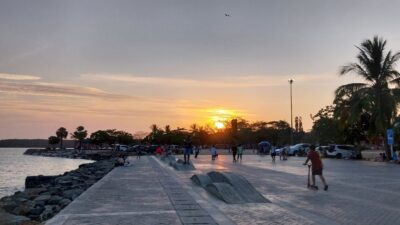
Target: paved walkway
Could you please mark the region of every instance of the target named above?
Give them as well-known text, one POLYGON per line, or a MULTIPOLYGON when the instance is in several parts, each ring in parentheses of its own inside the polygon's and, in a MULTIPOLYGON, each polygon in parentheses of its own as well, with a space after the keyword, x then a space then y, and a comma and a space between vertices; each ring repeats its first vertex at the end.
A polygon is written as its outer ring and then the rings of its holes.
MULTIPOLYGON (((324 173, 329 185, 329 191, 311 191, 306 188, 307 180, 307 168, 301 165, 306 158, 292 157, 287 161, 277 161, 273 164, 269 156, 245 156, 242 163, 233 164, 231 156, 221 156, 215 162, 211 162, 210 157, 201 156, 193 161, 197 169, 194 173, 205 173, 212 170, 234 172, 245 176, 255 187, 259 191, 273 203, 269 204, 255 204, 229 205, 212 198, 207 200, 214 205, 237 224, 292 224, 296 225, 313 224, 336 225, 340 224, 369 225, 385 224, 389 225, 400 224, 400 165, 362 161, 328 159, 324 160, 325 169, 324 173)), ((191 174, 187 173, 178 173, 182 180, 191 183, 187 180, 191 174)), ((204 191, 196 186, 192 187, 199 192, 204 191)), ((317 184, 322 187, 321 181, 317 177, 317 184)))
MULTIPOLYGON (((311 191, 306 188, 307 168, 302 165, 304 158, 292 157, 287 161, 279 161, 272 163, 269 156, 262 157, 254 155, 245 155, 242 163, 232 164, 230 156, 221 155, 212 163, 209 156, 202 155, 192 161, 197 169, 193 171, 178 172, 153 157, 144 157, 140 160, 131 159, 133 166, 116 168, 73 202, 47 224, 61 224, 68 225, 91 224, 216 224, 224 225, 239 224, 247 225, 252 224, 327 225, 352 224, 357 225, 400 224, 400 166, 391 164, 357 161, 328 159, 324 160, 325 176, 329 184, 329 191, 311 191), (273 203, 236 204, 232 205, 226 204, 210 195, 202 188, 193 184, 189 178, 195 173, 205 173, 212 170, 238 173, 246 177, 254 186, 260 192, 273 203)), ((321 183, 317 181, 321 188, 321 183)))
MULTIPOLYGON (((162 164, 151 157, 143 157, 139 160, 131 158, 132 166, 116 168, 76 199, 55 217, 46 223, 49 225, 60 225, 101 224, 108 225, 135 224, 139 225, 166 224, 170 225, 177 224, 218 224, 207 211, 202 208, 183 186, 185 186, 173 177, 172 171, 166 171, 167 167, 162 164)), ((225 218, 220 219, 223 224, 232 224, 225 218)))

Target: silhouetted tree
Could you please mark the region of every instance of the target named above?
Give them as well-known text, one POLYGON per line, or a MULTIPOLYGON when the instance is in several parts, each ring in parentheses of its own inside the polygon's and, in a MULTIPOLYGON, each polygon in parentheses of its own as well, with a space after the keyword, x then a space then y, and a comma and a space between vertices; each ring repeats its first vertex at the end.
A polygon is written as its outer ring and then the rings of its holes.
POLYGON ((75 129, 77 130, 73 133, 71 135, 72 138, 77 140, 78 142, 79 140, 79 148, 81 151, 82 145, 82 141, 86 138, 88 134, 84 127, 83 126, 79 126, 75 129))
POLYGON ((55 145, 59 143, 60 141, 61 140, 57 137, 55 136, 51 136, 48 138, 48 142, 53 148, 54 149, 55 149, 55 145))
POLYGON ((385 54, 386 41, 376 36, 371 40, 364 40, 358 48, 359 52, 357 56, 358 63, 351 63, 342 67, 340 73, 342 75, 352 72, 365 79, 366 83, 352 83, 340 86, 335 92, 335 103, 338 107, 338 110, 343 112, 337 114, 345 118, 340 118, 342 122, 346 122, 350 124, 357 122, 364 113, 370 114, 369 132, 372 134, 385 136, 386 130, 392 123, 397 113, 397 109, 400 97, 400 90, 398 89, 400 82, 400 74, 395 68, 396 63, 400 58, 400 52, 393 53, 390 51, 385 54), (396 84, 396 88, 389 87, 389 84, 396 84))
POLYGON ((66 138, 67 138, 68 134, 68 132, 66 128, 62 127, 61 127, 56 131, 56 135, 60 140, 60 149, 64 148, 63 147, 63 139, 66 138))

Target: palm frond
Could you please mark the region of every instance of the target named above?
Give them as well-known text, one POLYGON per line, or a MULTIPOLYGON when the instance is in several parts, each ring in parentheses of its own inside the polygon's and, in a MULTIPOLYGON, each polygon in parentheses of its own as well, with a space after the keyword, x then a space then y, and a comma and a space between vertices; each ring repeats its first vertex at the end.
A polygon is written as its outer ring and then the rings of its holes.
POLYGON ((359 90, 368 86, 368 84, 362 83, 349 83, 351 84, 346 84, 338 87, 335 91, 335 95, 338 96, 342 96, 342 97, 347 95, 351 95, 359 90))

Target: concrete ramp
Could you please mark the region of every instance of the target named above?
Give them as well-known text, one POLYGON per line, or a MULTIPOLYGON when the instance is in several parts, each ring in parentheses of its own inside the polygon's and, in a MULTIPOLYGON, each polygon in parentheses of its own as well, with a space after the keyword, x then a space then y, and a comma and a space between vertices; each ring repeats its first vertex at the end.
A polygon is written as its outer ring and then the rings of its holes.
POLYGON ((186 171, 195 170, 195 169, 194 165, 190 162, 189 164, 183 164, 184 162, 183 160, 175 157, 176 156, 170 155, 168 156, 163 156, 160 158, 162 162, 166 163, 170 166, 174 168, 175 170, 180 171, 186 171))
POLYGON ((271 202, 262 195, 253 187, 251 183, 247 181, 244 177, 238 174, 232 173, 222 173, 214 171, 207 173, 207 175, 194 175, 190 178, 194 183, 204 188, 213 195, 229 204, 254 203, 269 203, 271 202))
POLYGON ((216 182, 217 183, 212 183, 208 184, 205 188, 208 192, 212 194, 218 198, 229 204, 235 204, 246 203, 246 202, 237 192, 232 186, 226 183, 222 183, 216 182))
POLYGON ((223 173, 222 176, 224 176, 230 185, 232 185, 234 188, 246 202, 257 203, 269 203, 271 202, 267 199, 256 190, 249 181, 242 176, 238 174, 230 173, 223 173))
POLYGON ((203 187, 204 189, 208 184, 212 183, 212 182, 211 178, 207 175, 203 174, 196 174, 191 177, 191 179, 195 184, 203 187))
POLYGON ((214 171, 210 171, 212 172, 208 172, 207 174, 210 178, 212 181, 213 182, 221 182, 230 183, 226 176, 225 177, 222 173, 214 171))

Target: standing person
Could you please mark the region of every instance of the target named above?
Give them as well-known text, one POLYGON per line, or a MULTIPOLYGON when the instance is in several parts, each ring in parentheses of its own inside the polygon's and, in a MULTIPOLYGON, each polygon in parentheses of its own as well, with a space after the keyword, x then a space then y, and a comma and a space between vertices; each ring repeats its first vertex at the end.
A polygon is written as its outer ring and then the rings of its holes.
POLYGON ((287 160, 287 158, 290 146, 289 148, 288 144, 287 146, 285 146, 282 153, 283 153, 283 157, 282 155, 283 160, 287 160))
POLYGON ((236 163, 237 159, 236 161, 237 149, 237 147, 234 143, 234 146, 233 144, 231 148, 233 159, 233 163, 236 163))
POLYGON ((142 148, 140 145, 137 152, 137 157, 135 158, 140 159, 141 158, 142 152, 142 148))
POLYGON ((244 150, 242 145, 241 144, 237 147, 237 151, 238 157, 237 159, 241 161, 240 162, 242 161, 242 157, 243 153, 244 150))
POLYGON ((192 143, 189 137, 185 142, 187 143, 185 143, 184 158, 184 164, 190 164, 190 154, 192 154, 192 143))
POLYGON ((196 146, 195 149, 195 157, 196 159, 200 151, 200 147, 198 146, 196 146))
POLYGON ((163 147, 159 146, 157 147, 155 153, 156 151, 156 154, 161 156, 162 154, 162 148, 163 147))
POLYGON ((324 185, 324 190, 326 191, 328 190, 328 186, 322 173, 323 169, 322 161, 321 160, 319 155, 315 150, 315 146, 311 144, 310 149, 307 158, 304 164, 302 165, 307 165, 308 161, 311 161, 312 165, 312 183, 311 188, 315 189, 319 189, 318 188, 315 184, 315 175, 318 175, 323 183, 324 185))
POLYGON ((215 145, 213 145, 210 150, 211 156, 212 161, 214 161, 217 155, 217 151, 215 145))
POLYGON ((273 162, 275 162, 276 152, 276 148, 277 147, 273 146, 271 148, 271 157, 273 162))

